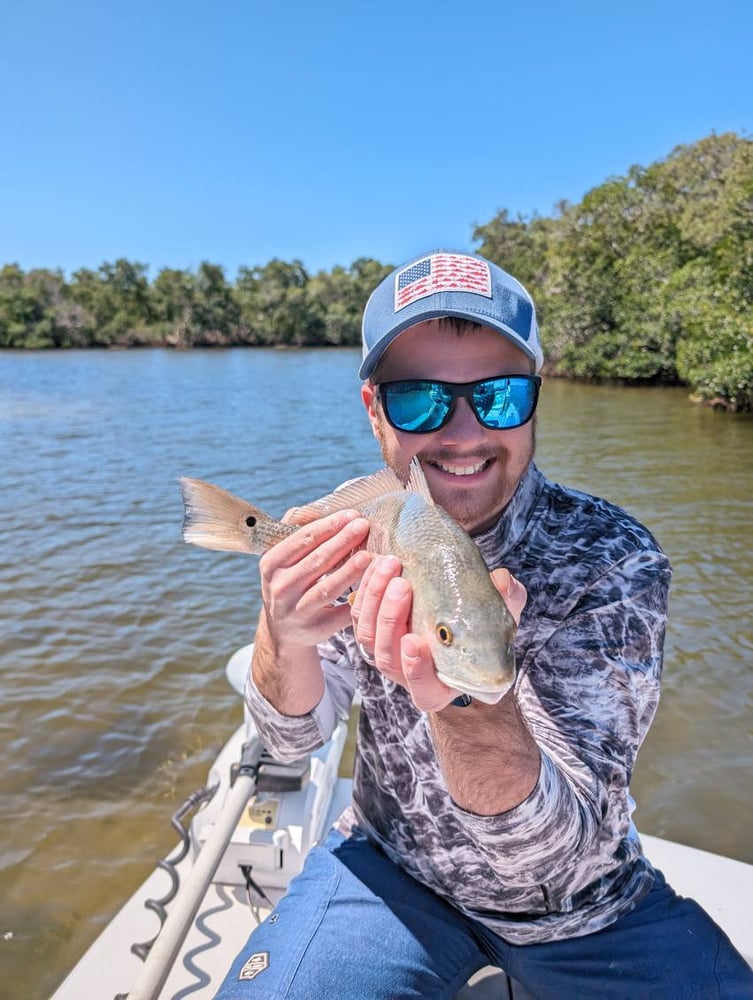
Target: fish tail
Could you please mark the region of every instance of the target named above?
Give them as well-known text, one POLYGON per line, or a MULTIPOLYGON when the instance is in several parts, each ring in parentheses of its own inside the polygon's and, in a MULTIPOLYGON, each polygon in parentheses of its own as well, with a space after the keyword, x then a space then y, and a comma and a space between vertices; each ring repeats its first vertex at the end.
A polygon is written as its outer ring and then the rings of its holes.
POLYGON ((184 506, 183 541, 213 550, 232 551, 261 555, 279 541, 296 529, 272 518, 256 507, 213 484, 197 479, 182 477, 180 483, 184 506))

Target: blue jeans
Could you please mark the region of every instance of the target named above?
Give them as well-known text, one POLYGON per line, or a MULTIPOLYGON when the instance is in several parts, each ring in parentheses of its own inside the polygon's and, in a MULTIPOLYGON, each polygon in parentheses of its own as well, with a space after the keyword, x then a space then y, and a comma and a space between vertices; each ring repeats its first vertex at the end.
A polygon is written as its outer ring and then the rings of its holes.
POLYGON ((658 871, 654 887, 631 912, 598 933, 556 942, 522 946, 509 945, 477 921, 471 920, 411 878, 358 832, 347 839, 332 831, 324 844, 311 850, 304 867, 272 914, 253 932, 214 1000, 401 1000, 412 997, 450 1000, 476 970, 488 965, 500 966, 536 1000, 641 1000, 700 1000, 753 998, 753 973, 722 931, 695 902, 677 896, 658 871))

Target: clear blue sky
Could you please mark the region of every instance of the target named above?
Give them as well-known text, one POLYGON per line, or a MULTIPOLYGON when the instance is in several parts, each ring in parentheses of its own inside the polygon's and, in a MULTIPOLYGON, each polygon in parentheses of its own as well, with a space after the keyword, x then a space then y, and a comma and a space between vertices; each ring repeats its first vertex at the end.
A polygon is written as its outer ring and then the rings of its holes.
POLYGON ((312 271, 370 256, 395 264, 434 245, 471 249, 473 228, 505 207, 513 213, 550 215, 559 199, 577 200, 608 177, 665 157, 676 144, 692 142, 714 131, 753 132, 753 4, 748 0, 638 0, 623 4, 511 0, 391 0, 354 2, 298 0, 130 0, 126 3, 68 0, 1 0, 0 15, 0 263, 63 268, 66 273, 122 256, 148 264, 153 278, 162 266, 194 268, 204 259, 223 265, 232 280, 239 266, 298 258, 312 271))

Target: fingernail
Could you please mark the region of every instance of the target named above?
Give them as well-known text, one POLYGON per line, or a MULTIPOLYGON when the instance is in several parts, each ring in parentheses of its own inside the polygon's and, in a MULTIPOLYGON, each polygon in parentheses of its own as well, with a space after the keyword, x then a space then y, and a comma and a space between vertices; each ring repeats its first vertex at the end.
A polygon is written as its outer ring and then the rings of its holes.
POLYGON ((401 577, 394 577, 388 584, 385 593, 390 599, 401 599, 405 597, 409 590, 407 582, 401 577))
POLYGON ((366 550, 360 549, 355 553, 354 560, 354 565, 357 570, 362 571, 366 569, 371 564, 371 555, 366 550))
POLYGON ((380 571, 387 572, 393 572, 399 567, 399 561, 394 556, 389 555, 385 556, 380 556, 377 562, 377 567, 380 571))

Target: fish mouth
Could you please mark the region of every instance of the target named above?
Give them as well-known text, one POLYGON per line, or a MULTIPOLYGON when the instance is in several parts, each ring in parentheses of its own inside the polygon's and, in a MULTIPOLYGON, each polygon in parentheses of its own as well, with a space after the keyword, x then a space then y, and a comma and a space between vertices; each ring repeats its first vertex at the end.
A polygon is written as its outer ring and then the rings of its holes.
POLYGON ((514 684, 514 680, 489 684, 475 684, 464 681, 460 684, 457 678, 453 678, 438 671, 436 677, 449 687, 462 693, 467 694, 479 701, 489 704, 495 704, 511 690, 514 684))

